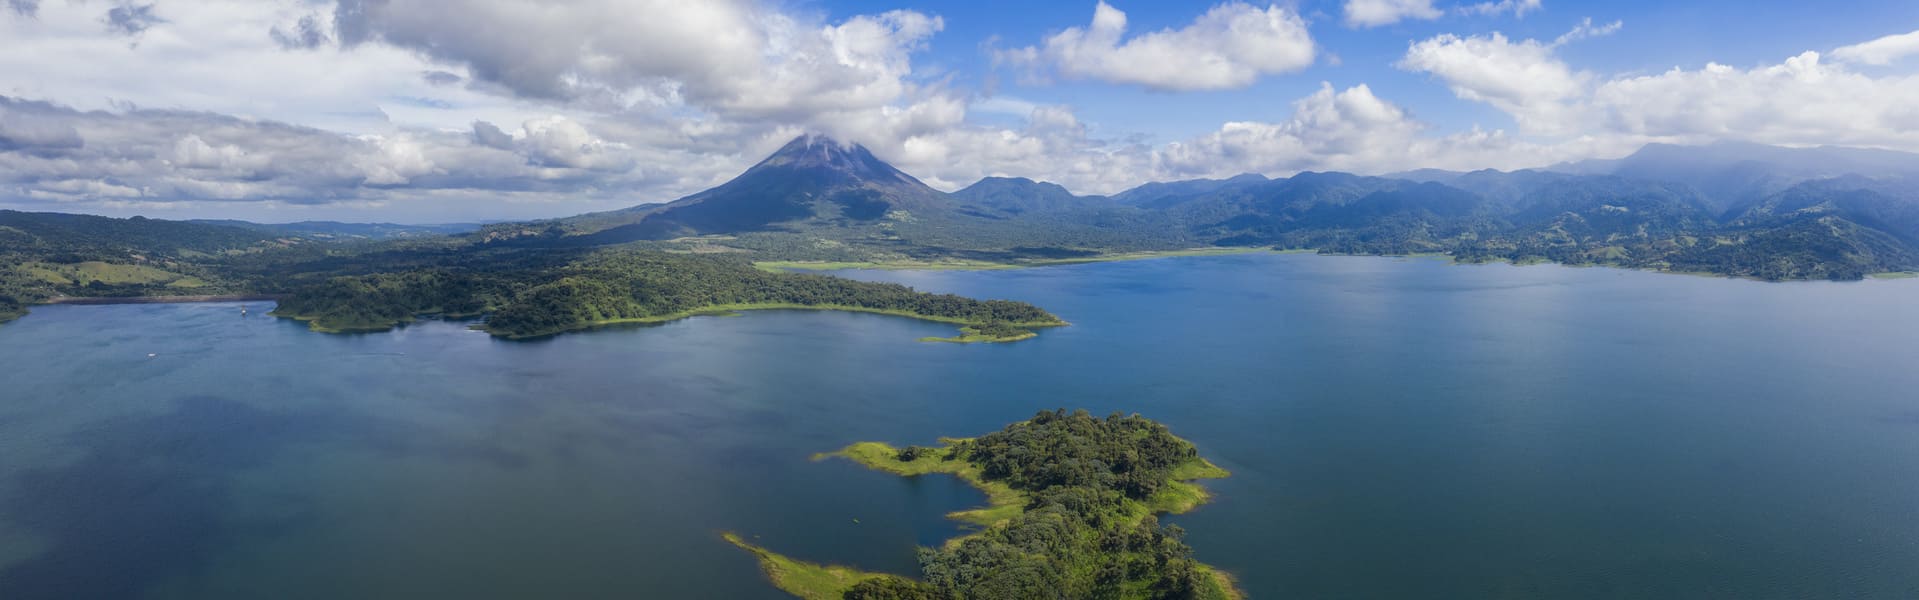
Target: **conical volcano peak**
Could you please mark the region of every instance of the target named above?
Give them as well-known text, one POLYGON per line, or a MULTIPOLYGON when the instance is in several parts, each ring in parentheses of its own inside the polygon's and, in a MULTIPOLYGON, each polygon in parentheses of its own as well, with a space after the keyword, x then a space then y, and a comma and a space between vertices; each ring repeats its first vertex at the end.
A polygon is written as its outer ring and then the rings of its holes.
POLYGON ((917 181, 877 158, 862 145, 846 143, 822 134, 810 133, 795 138, 755 167, 756 170, 771 167, 829 170, 845 174, 861 180, 886 181, 917 181))

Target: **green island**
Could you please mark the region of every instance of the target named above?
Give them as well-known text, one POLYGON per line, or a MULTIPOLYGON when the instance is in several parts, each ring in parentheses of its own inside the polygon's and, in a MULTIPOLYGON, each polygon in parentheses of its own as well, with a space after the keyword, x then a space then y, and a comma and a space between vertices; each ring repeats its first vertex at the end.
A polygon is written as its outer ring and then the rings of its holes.
POLYGON ((860 442, 814 459, 843 458, 877 470, 904 476, 944 474, 959 477, 987 494, 988 506, 947 516, 980 527, 977 531, 919 551, 921 571, 919 579, 799 561, 748 542, 734 532, 722 534, 725 540, 756 555, 767 578, 780 589, 807 600, 926 600, 971 598, 1242 599, 1230 575, 1194 560, 1179 527, 1159 524, 1156 514, 1187 512, 1210 499, 1208 493, 1191 481, 1229 476, 1227 472, 1199 456, 1193 444, 1171 434, 1164 425, 1136 415, 1095 417, 1086 411, 1051 410, 974 439, 945 438, 942 446, 897 448, 880 442, 860 442))
POLYGON ((966 336, 986 335, 998 342, 1033 337, 1032 328, 1065 325, 1059 318, 1030 304, 1001 300, 978 300, 952 295, 919 292, 902 285, 866 282, 809 274, 771 273, 756 269, 744 259, 722 255, 685 255, 638 250, 593 252, 566 264, 503 269, 436 269, 337 277, 296 289, 281 300, 273 315, 306 321, 313 330, 325 332, 382 331, 424 317, 465 318, 486 315, 479 328, 502 338, 523 339, 620 324, 664 322, 694 316, 769 309, 835 310, 884 314, 962 325, 966 336))

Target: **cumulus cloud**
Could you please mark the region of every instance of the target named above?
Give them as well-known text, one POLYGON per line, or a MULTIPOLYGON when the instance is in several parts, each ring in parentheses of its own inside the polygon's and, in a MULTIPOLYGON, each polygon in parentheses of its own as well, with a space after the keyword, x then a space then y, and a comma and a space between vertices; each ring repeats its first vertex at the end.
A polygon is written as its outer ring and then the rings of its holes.
POLYGON ((1575 71, 1555 56, 1554 45, 1532 40, 1514 41, 1497 32, 1488 35, 1467 37, 1445 34, 1411 44, 1405 56, 1397 64, 1398 68, 1429 73, 1443 81, 1460 98, 1488 103, 1513 116, 1523 128, 1544 133, 1560 133, 1573 124, 1568 122, 1565 103, 1583 93, 1591 76, 1575 71))
POLYGON ((1183 28, 1162 30, 1123 39, 1128 25, 1125 13, 1102 1, 1097 4, 1091 25, 1066 29, 1047 38, 1042 45, 998 52, 996 58, 1071 79, 1093 79, 1169 91, 1216 90, 1244 88, 1262 76, 1297 71, 1313 64, 1316 48, 1301 16, 1275 4, 1262 9, 1238 1, 1217 5, 1183 28))
POLYGON ((1439 18, 1444 13, 1433 6, 1432 0, 1346 0, 1344 4, 1345 23, 1353 27, 1374 27, 1392 24, 1407 19, 1415 19, 1430 20, 1439 18))
POLYGON ((1523 18, 1527 13, 1541 9, 1541 0, 1499 0, 1497 1, 1458 6, 1458 13, 1485 16, 1495 16, 1507 13, 1523 18))
POLYGON ((1035 106, 1023 128, 957 128, 906 140, 900 147, 875 148, 876 152, 936 187, 953 190, 985 176, 1016 176, 1057 182, 1079 193, 1113 193, 1147 181, 1223 177, 1252 172, 1281 177, 1303 171, 1347 171, 1374 175, 1422 167, 1462 169, 1536 167, 1571 159, 1631 150, 1595 139, 1539 145, 1500 132, 1475 129, 1451 135, 1437 135, 1399 106, 1377 96, 1364 84, 1341 90, 1323 82, 1316 92, 1294 102, 1291 118, 1278 122, 1230 121, 1211 132, 1159 146, 1135 141, 1093 139, 1067 106, 1035 106))
POLYGON ((1571 68, 1555 53, 1560 44, 1617 30, 1618 24, 1595 27, 1588 20, 1552 44, 1531 40, 1512 41, 1497 33, 1464 38, 1447 34, 1412 44, 1398 67, 1433 74, 1463 99, 1484 102, 1510 115, 1527 132, 1546 135, 1606 136, 1624 140, 1693 143, 1726 140, 1805 145, 1846 144, 1919 150, 1919 107, 1903 99, 1919 97, 1919 75, 1873 77, 1824 60, 1820 54, 1809 50, 1780 63, 1744 68, 1712 63, 1696 69, 1676 67, 1660 74, 1603 77, 1571 68))
POLYGON ((587 191, 639 175, 624 145, 604 141, 579 124, 558 116, 529 122, 514 136, 492 129, 506 144, 483 143, 481 135, 469 136, 433 131, 408 131, 385 135, 350 136, 286 124, 189 111, 147 110, 82 112, 55 104, 0 97, 0 191, 10 187, 15 197, 75 201, 88 200, 100 190, 111 190, 114 198, 136 198, 149 204, 233 200, 308 203, 388 197, 393 190, 506 190, 587 191))
POLYGON ((1910 33, 1890 35, 1858 44, 1845 46, 1833 50, 1832 55, 1835 59, 1853 63, 1884 66, 1908 56, 1919 55, 1919 30, 1910 33))
POLYGON ((1358 85, 1340 91, 1325 82, 1317 92, 1295 102, 1292 118, 1282 122, 1229 122, 1211 134, 1165 147, 1158 158, 1160 171, 1168 177, 1220 177, 1247 171, 1281 176, 1307 170, 1320 171, 1333 170, 1375 174, 1418 167, 1467 169, 1540 166, 1575 148, 1546 148, 1513 139, 1501 132, 1475 130, 1447 136, 1430 135, 1426 125, 1410 117, 1403 108, 1376 96, 1368 86, 1358 85))
POLYGON ((1872 77, 1824 61, 1818 52, 1808 51, 1779 63, 1746 69, 1712 63, 1695 70, 1677 68, 1655 75, 1616 78, 1602 83, 1593 93, 1593 108, 1606 125, 1623 132, 1691 140, 1738 139, 1767 143, 1883 146, 1910 150, 1919 149, 1919 107, 1908 100, 1919 97, 1919 75, 1872 77))
MULTIPOLYGON (((936 78, 914 60, 946 23, 936 15, 899 11, 826 20, 759 2, 459 0, 433 4, 382 0, 209 0, 162 4, 130 47, 124 30, 102 28, 103 13, 126 2, 8 2, 15 12, 0 10, 0 91, 54 102, 0 98, 0 204, 127 212, 170 209, 230 217, 256 207, 356 211, 326 217, 426 220, 555 216, 671 199, 721 183, 800 133, 820 131, 857 143, 939 188, 956 189, 989 174, 1051 180, 1080 192, 1109 193, 1150 180, 1323 170, 1381 173, 1414 168, 1518 168, 1628 152, 1647 141, 1698 142, 1729 139, 1784 143, 1843 143, 1919 150, 1919 116, 1900 100, 1919 96, 1918 76, 1872 76, 1852 68, 1897 60, 1898 44, 1873 42, 1832 52, 1846 63, 1809 53, 1775 64, 1740 67, 1717 65, 1613 76, 1574 68, 1557 55, 1560 46, 1617 28, 1585 21, 1557 40, 1448 35, 1412 42, 1399 67, 1431 76, 1459 97, 1512 114, 1517 128, 1439 132, 1367 85, 1325 85, 1295 101, 1283 119, 1233 120, 1167 144, 1129 135, 1126 126, 1088 124, 1069 106, 955 88, 965 77, 936 78)), ((1311 65, 1318 51, 1300 16, 1284 8, 1234 2, 1215 6, 1183 28, 1129 33, 1124 13, 1100 3, 1091 22, 999 55, 1049 77, 1110 81, 1162 90, 1227 89, 1311 65)), ((1461 14, 1521 14, 1537 9, 1536 1, 1501 1, 1432 10, 1461 14)))
POLYGON ((423 54, 440 63, 460 66, 478 83, 495 86, 524 98, 575 103, 606 109, 685 104, 732 117, 802 121, 834 111, 874 109, 895 102, 912 91, 908 56, 945 25, 939 17, 903 10, 853 17, 837 24, 813 22, 765 9, 747 0, 680 1, 676 0, 588 1, 559 4, 526 0, 493 1, 463 0, 428 3, 379 0, 339 0, 334 11, 334 30, 345 46, 383 44, 423 54))

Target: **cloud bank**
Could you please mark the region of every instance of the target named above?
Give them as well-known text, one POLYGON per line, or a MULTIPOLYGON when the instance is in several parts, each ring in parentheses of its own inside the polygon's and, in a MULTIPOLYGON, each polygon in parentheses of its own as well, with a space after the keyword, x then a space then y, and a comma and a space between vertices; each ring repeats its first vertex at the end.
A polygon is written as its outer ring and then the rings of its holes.
MULTIPOLYGON (((797 134, 816 130, 858 143, 937 187, 955 189, 988 175, 1053 180, 1081 193, 1110 193, 1151 180, 1332 170, 1383 173, 1418 168, 1520 168, 1630 152, 1642 143, 1735 140, 1791 144, 1850 144, 1919 151, 1919 77, 1886 70, 1912 54, 1909 34, 1742 67, 1710 63, 1615 75, 1579 68, 1561 56, 1568 43, 1598 44, 1621 24, 1580 23, 1553 40, 1513 38, 1499 33, 1434 35, 1409 42, 1394 66, 1511 118, 1510 124, 1443 131, 1364 81, 1324 82, 1297 96, 1268 98, 1279 116, 1248 120, 1223 114, 1215 126, 1165 141, 1133 136, 1122 127, 1088 122, 1075 107, 969 89, 941 66, 921 63, 948 23, 941 15, 899 10, 828 19, 747 0, 700 2, 535 1, 222 0, 117 3, 12 1, 0 13, 0 100, 0 207, 295 220, 315 217, 429 221, 556 216, 673 199, 725 181, 797 134)), ((1229 2, 1200 8, 1179 27, 1137 33, 1120 10, 1100 2, 1090 22, 1062 28, 1024 48, 987 51, 1055 83, 1084 80, 1153 90, 1167 101, 1296 75, 1323 54, 1304 17, 1283 6, 1229 2)), ((1420 2, 1381 4, 1406 19, 1436 11, 1518 16, 1538 9, 1536 1, 1503 1, 1442 9, 1420 2)))

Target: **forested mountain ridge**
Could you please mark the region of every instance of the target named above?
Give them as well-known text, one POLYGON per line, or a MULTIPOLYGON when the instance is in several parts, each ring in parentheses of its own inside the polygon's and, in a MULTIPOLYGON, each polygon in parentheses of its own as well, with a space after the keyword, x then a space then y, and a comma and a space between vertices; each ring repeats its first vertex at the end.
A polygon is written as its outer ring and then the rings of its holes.
MULTIPOLYGON (((1038 264, 1137 252, 1216 247, 1267 247, 1361 254, 1441 253, 1463 261, 1554 262, 1707 273, 1771 280, 1860 278, 1880 272, 1919 271, 1919 156, 1878 150, 1652 146, 1631 157, 1542 170, 1451 172, 1425 169, 1389 177, 1307 172, 1274 180, 1254 173, 1226 179, 1151 183, 1107 197, 1076 195, 1058 185, 1021 178, 991 177, 951 194, 934 190, 859 146, 803 135, 727 184, 669 203, 552 220, 488 225, 469 233, 431 236, 432 226, 191 222, 0 211, 0 321, 21 314, 26 306, 61 296, 191 296, 217 294, 284 294, 341 276, 401 276, 445 270, 524 274, 572 266, 597 249, 731 254, 743 261, 826 261, 893 264, 1038 264)), ((482 297, 479 306, 503 310, 502 297, 482 297)))
POLYGON ((231 226, 140 218, 120 219, 86 215, 0 210, 0 323, 25 313, 25 306, 62 296, 90 296, 194 295, 247 293, 253 286, 216 265, 222 261, 314 244, 309 239, 231 226))
MULTIPOLYGON (((731 183, 668 205, 648 205, 621 211, 639 223, 606 227, 605 213, 541 224, 499 226, 527 244, 527 236, 554 245, 607 243, 627 238, 632 231, 679 222, 659 212, 731 198, 744 188, 759 204, 813 202, 833 196, 801 184, 831 180, 864 189, 907 187, 875 198, 913 198, 913 210, 889 199, 873 219, 822 218, 832 210, 757 213, 750 226, 675 231, 688 237, 655 236, 648 243, 664 249, 745 251, 766 259, 914 264, 954 260, 1014 263, 1209 246, 1272 247, 1363 254, 1443 253, 1467 260, 1544 261, 1711 273, 1766 279, 1856 279, 1876 272, 1914 270, 1919 226, 1903 215, 1919 202, 1901 178, 1901 156, 1915 159, 1909 169, 1919 177, 1919 156, 1875 150, 1774 148, 1724 144, 1705 147, 1649 146, 1634 156, 1545 170, 1452 172, 1425 170, 1389 177, 1307 172, 1274 180, 1254 173, 1225 179, 1149 183, 1108 197, 1075 195, 1059 185, 1022 178, 989 177, 956 192, 942 195, 879 161, 863 148, 804 136, 731 183), (1835 196, 1820 227, 1801 222, 1809 213, 1796 207, 1795 218, 1759 218, 1774 194, 1835 196), (1865 173, 1813 180, 1814 175, 1846 172, 1849 166, 1865 173), (1696 165, 1696 172, 1661 167, 1672 162, 1696 165), (1847 194, 1860 188, 1880 194, 1865 200, 1847 194), (1793 157, 1810 157, 1812 165, 1782 164, 1793 157), (1675 159, 1696 149, 1696 160, 1675 159)), ((744 210, 744 204, 729 199, 719 204, 744 210)), ((1793 206, 1823 204, 1803 197, 1793 206)))

